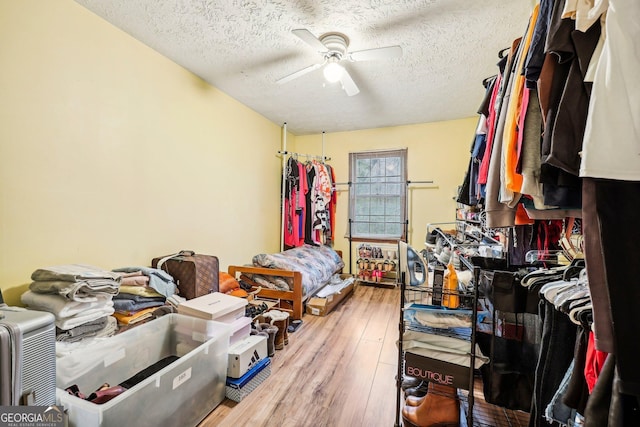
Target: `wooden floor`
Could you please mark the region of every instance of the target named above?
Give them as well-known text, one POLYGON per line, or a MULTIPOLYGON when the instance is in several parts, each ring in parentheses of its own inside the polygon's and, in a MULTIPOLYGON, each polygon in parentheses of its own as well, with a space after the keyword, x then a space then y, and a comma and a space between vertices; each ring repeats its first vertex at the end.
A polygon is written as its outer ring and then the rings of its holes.
MULTIPOLYGON (((294 333, 289 334, 289 344, 272 358, 271 376, 239 403, 226 399, 201 422, 200 427, 276 426, 293 427, 309 426, 320 427, 394 426, 396 421, 396 406, 397 342, 399 333, 399 289, 360 285, 355 288, 354 294, 325 317, 303 315, 303 325, 294 333)), ((477 388, 474 414, 479 426, 527 426, 527 414, 503 410, 483 402, 481 389, 477 388)))

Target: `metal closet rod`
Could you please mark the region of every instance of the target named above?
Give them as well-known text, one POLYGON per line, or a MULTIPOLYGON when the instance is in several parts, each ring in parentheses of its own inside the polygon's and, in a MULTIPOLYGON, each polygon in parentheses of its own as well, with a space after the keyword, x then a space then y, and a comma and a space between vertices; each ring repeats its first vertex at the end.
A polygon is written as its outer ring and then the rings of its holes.
MULTIPOLYGON (((355 182, 348 181, 350 182, 342 182, 334 183, 334 185, 347 185, 351 186, 352 185, 372 185, 372 183, 366 182, 355 182)), ((418 181, 408 180, 403 182, 407 185, 414 184, 431 184, 435 182, 430 180, 418 181)), ((384 184, 404 183, 402 182, 404 181, 400 181, 396 182, 384 182, 384 184)), ((376 184, 378 183, 373 183, 376 184)))
POLYGON ((331 160, 331 158, 326 156, 318 155, 306 154, 293 152, 283 151, 277 151, 278 154, 283 155, 290 155, 309 158, 321 159, 324 161, 331 160))

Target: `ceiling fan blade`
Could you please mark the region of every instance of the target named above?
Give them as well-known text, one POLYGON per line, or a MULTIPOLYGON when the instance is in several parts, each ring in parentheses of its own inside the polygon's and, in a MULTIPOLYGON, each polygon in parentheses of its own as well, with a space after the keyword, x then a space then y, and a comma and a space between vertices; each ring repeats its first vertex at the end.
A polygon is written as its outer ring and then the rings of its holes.
POLYGON ((389 59, 403 56, 402 55, 402 48, 398 45, 393 46, 356 51, 349 54, 350 59, 354 61, 363 61, 383 59, 389 59))
POLYGON ((276 80, 276 83, 281 84, 283 84, 302 76, 303 75, 315 70, 319 68, 323 65, 325 64, 322 63, 318 63, 304 68, 293 73, 276 80))
POLYGON ((310 31, 306 29, 295 29, 291 31, 293 33, 316 50, 321 53, 327 52, 328 48, 314 35, 310 31))
POLYGON ((343 88, 348 96, 352 96, 356 95, 360 92, 357 86, 350 75, 346 69, 345 69, 342 74, 340 81, 343 88))

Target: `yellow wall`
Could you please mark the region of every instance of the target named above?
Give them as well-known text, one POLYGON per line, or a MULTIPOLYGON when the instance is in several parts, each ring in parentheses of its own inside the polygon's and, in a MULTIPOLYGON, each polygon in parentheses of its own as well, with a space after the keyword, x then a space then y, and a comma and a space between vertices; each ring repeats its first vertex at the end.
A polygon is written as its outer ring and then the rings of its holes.
MULTIPOLYGON (((152 257, 186 249, 219 256, 222 270, 231 264, 246 264, 255 253, 278 251, 280 231, 280 171, 281 128, 231 98, 72 1, 21 0, 0 2, 0 209, 0 286, 8 304, 19 304, 19 295, 26 290, 31 272, 40 267, 66 263, 89 263, 106 269, 149 264, 152 257)), ((325 154, 331 157, 339 182, 348 182, 348 152, 409 147, 409 180, 434 180, 433 186, 410 186, 410 245, 422 248, 426 223, 453 219, 455 205, 452 199, 466 169, 476 118, 464 120, 329 134, 325 138, 325 154)), ((339 192, 336 248, 349 253, 346 239, 348 192, 339 192)), ((299 136, 288 135, 288 150, 320 155, 321 135, 299 136)))
MULTIPOLYGON (((418 250, 423 249, 427 223, 454 221, 455 213, 457 188, 462 182, 468 165, 470 147, 477 123, 476 118, 367 130, 324 134, 324 155, 331 158, 330 164, 335 168, 337 182, 349 182, 348 153, 353 152, 387 149, 408 148, 408 161, 407 168, 409 181, 433 181, 433 184, 409 184, 408 200, 409 204, 409 244, 418 250)), ((346 261, 349 251, 348 240, 344 238, 348 231, 348 207, 349 195, 347 186, 339 186, 336 219, 336 237, 335 248, 343 251, 346 261)), ((322 154, 322 135, 310 135, 296 137, 293 150, 302 154, 322 154)), ((354 242, 352 255, 354 264, 357 257, 354 242)))
POLYGON ((9 304, 17 304, 35 268, 65 263, 86 263, 109 269, 118 267, 149 264, 152 257, 186 249, 219 256, 222 270, 229 264, 247 263, 259 251, 276 251, 279 247, 280 159, 276 156, 281 140, 282 129, 72 1, 21 0, 0 2, 0 286, 9 304))

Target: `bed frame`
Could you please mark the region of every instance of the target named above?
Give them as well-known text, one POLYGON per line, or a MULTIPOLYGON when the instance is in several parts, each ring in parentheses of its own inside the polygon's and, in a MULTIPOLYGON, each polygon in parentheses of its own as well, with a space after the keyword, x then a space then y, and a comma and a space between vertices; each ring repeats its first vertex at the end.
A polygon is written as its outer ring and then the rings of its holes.
POLYGON ((297 320, 301 319, 304 312, 304 307, 302 281, 302 274, 296 271, 246 266, 228 266, 228 273, 233 277, 241 280, 252 285, 252 291, 260 289, 257 295, 264 298, 277 299, 288 302, 292 308, 292 318, 297 320), (279 276, 293 279, 293 290, 289 291, 278 290, 262 287, 247 276, 255 274, 269 276, 279 276))
MULTIPOLYGON (((300 320, 304 312, 304 304, 307 299, 303 300, 304 295, 302 285, 302 274, 296 271, 249 266, 236 266, 232 265, 228 267, 228 273, 237 280, 241 279, 245 282, 251 284, 253 291, 260 289, 257 295, 261 297, 281 300, 291 307, 291 315, 293 319, 300 320), (253 281, 246 275, 252 275, 254 274, 269 276, 279 276, 293 279, 293 290, 285 291, 266 288, 253 281)), ((342 258, 342 251, 336 249, 336 253, 342 258)))

